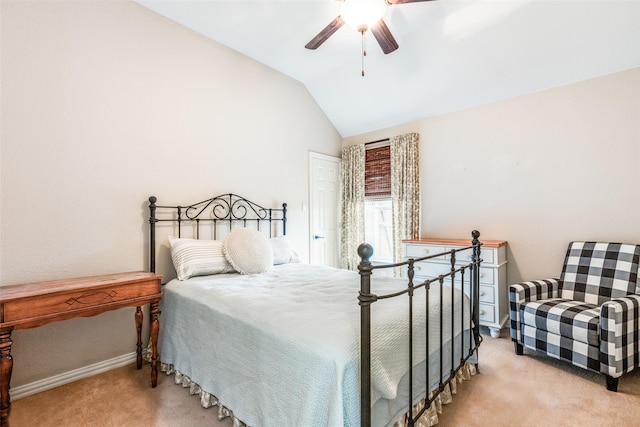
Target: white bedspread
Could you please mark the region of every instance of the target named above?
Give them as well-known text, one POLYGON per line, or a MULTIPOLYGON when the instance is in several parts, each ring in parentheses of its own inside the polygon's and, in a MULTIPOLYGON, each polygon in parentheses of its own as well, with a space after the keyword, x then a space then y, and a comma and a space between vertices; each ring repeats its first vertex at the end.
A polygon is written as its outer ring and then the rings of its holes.
MULTIPOLYGON (((241 420, 251 426, 355 426, 360 424, 359 405, 360 309, 357 299, 360 284, 359 275, 354 272, 304 264, 284 264, 267 273, 247 276, 233 275, 198 277, 183 281, 174 280, 165 285, 160 332, 161 362, 170 364, 216 397, 241 420)), ((408 370, 407 341, 408 296, 375 302, 372 306, 372 373, 373 401, 396 397, 399 382, 408 370)), ((414 366, 424 361, 424 291, 415 294, 414 323, 422 333, 414 332, 414 366)), ((402 290, 407 282, 376 276, 372 276, 372 292, 380 294, 402 290)), ((439 310, 432 308, 429 317, 429 353, 434 352, 440 345, 439 310)), ((445 287, 444 340, 450 336, 450 289, 445 287)), ((430 293, 431 305, 439 304, 439 293, 435 286, 430 293)), ((455 314, 455 333, 460 333, 461 315, 455 314)), ((461 307, 461 293, 456 291, 456 307, 461 307)), ((377 420, 382 426, 393 420, 377 420)), ((465 297, 465 306, 468 312, 469 302, 465 297)))

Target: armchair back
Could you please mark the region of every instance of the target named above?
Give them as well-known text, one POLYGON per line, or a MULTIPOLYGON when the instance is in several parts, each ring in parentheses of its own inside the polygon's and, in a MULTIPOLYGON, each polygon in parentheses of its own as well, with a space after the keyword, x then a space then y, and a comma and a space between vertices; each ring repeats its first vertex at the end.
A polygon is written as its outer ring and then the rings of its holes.
POLYGON ((616 243, 582 242, 571 242, 568 248, 561 276, 561 298, 584 302, 599 305, 614 298, 620 298, 636 293, 638 277, 638 268, 640 261, 640 245, 616 243))

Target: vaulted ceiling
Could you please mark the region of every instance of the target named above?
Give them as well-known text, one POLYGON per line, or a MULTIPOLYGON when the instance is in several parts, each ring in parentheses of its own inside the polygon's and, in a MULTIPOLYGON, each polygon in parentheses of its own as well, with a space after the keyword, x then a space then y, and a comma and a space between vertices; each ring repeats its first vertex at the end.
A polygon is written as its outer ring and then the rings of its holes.
POLYGON ((640 0, 441 0, 388 6, 384 20, 399 45, 397 50, 385 56, 370 32, 365 33, 364 78, 362 75, 362 38, 357 31, 345 25, 316 50, 305 49, 305 45, 340 13, 341 1, 329 0, 134 0, 139 4, 300 81, 308 90, 341 135, 346 137, 411 121, 538 91, 640 66, 640 0))

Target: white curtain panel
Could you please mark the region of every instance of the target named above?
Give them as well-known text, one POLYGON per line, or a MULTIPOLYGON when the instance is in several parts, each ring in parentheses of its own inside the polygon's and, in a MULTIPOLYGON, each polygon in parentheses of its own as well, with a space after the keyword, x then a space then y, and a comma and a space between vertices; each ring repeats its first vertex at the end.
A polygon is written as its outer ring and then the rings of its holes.
POLYGON ((419 173, 419 133, 411 133, 404 135, 396 136, 390 139, 391 171, 392 226, 393 234, 393 246, 394 262, 399 262, 403 260, 402 245, 402 240, 419 238, 420 230, 420 196, 419 173))
POLYGON ((342 153, 341 180, 341 207, 342 211, 341 220, 341 267, 352 270, 357 270, 360 259, 357 253, 357 248, 365 239, 365 146, 362 144, 343 148, 342 153))

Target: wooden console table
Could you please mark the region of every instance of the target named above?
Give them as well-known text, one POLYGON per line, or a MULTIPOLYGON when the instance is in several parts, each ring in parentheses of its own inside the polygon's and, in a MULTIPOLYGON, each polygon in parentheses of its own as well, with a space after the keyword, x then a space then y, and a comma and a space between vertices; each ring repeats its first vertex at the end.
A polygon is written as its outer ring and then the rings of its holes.
POLYGON ((150 332, 152 356, 151 361, 151 387, 157 386, 157 368, 158 356, 157 343, 159 327, 159 314, 158 303, 161 298, 161 275, 147 272, 129 272, 114 274, 12 285, 0 287, 0 426, 5 427, 9 426, 10 400, 9 390, 13 364, 11 353, 12 340, 11 335, 13 330, 37 327, 51 322, 80 317, 94 316, 107 311, 132 306, 136 306, 135 321, 137 332, 137 369, 142 369, 142 341, 141 336, 143 317, 141 306, 150 303, 150 332))

